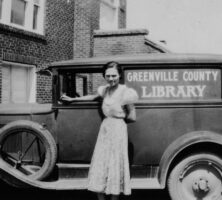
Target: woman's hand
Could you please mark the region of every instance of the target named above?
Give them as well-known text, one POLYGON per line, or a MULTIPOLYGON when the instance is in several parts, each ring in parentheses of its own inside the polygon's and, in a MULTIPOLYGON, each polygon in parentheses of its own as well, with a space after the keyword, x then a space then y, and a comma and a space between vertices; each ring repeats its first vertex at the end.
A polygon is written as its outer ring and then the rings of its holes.
POLYGON ((60 97, 60 101, 64 102, 65 103, 70 103, 76 101, 90 101, 94 100, 100 96, 98 94, 94 95, 89 95, 78 97, 73 97, 73 98, 68 96, 64 94, 60 97))
POLYGON ((126 106, 125 104, 126 118, 127 119, 125 119, 127 123, 135 122, 136 120, 136 110, 134 105, 132 104, 127 104, 126 106))
POLYGON ((74 98, 72 98, 64 94, 60 97, 60 99, 62 102, 66 102, 70 103, 76 99, 74 98))

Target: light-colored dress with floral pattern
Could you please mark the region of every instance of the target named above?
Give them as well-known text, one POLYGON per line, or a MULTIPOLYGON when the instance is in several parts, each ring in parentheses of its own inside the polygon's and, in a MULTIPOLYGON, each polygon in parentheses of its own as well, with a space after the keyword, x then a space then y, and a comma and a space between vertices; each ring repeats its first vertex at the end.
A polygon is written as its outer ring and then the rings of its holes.
POLYGON ((98 93, 103 99, 102 109, 105 116, 105 118, 102 123, 99 132, 90 167, 88 179, 88 190, 101 193, 116 195, 123 193, 127 195, 131 194, 130 179, 129 165, 128 154, 128 140, 127 127, 124 119, 126 115, 123 108, 124 105, 129 104, 135 103, 138 98, 136 91, 123 85, 119 84, 118 87, 111 96, 106 92, 108 86, 100 86, 98 89, 98 93))

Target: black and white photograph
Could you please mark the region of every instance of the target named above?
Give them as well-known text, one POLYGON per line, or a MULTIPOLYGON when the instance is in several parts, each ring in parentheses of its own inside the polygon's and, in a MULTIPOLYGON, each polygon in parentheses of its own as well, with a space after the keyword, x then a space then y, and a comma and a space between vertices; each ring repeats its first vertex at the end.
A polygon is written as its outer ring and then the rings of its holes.
POLYGON ((0 183, 1 199, 6 200, 22 199, 27 200, 51 199, 58 200, 222 200, 222 25, 222 0, 216 0, 5 0, 0 0, 0 183))

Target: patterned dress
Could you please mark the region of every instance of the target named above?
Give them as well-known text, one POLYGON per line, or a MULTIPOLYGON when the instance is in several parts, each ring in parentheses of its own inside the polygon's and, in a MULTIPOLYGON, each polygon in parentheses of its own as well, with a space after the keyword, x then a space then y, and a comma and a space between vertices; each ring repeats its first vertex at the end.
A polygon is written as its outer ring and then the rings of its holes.
POLYGON ((136 91, 123 85, 118 84, 118 87, 111 96, 107 94, 106 90, 108 86, 100 86, 98 89, 98 93, 103 99, 102 109, 105 116, 106 117, 103 121, 100 128, 96 144, 92 158, 88 179, 88 190, 101 193, 116 195, 123 193, 127 195, 131 194, 130 179, 129 167, 128 152, 128 139, 127 128, 126 124, 124 120, 125 116, 125 113, 123 109, 123 105, 130 104, 134 103, 138 98, 136 91))

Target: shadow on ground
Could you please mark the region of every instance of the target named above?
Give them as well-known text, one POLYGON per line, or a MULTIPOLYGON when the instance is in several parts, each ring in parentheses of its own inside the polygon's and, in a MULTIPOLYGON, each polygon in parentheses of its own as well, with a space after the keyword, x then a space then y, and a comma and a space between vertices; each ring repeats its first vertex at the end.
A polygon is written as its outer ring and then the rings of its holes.
MULTIPOLYGON (((0 181, 0 191, 2 196, 4 193, 4 197, 1 196, 1 200, 13 200, 17 199, 26 200, 43 200, 47 199, 54 200, 97 200, 95 193, 90 192, 85 190, 79 191, 81 190, 73 191, 53 191, 34 189, 21 189, 12 187, 0 181)), ((124 196, 122 195, 120 196, 120 200, 170 200, 168 193, 166 190, 132 190, 132 195, 128 196, 124 196)))

